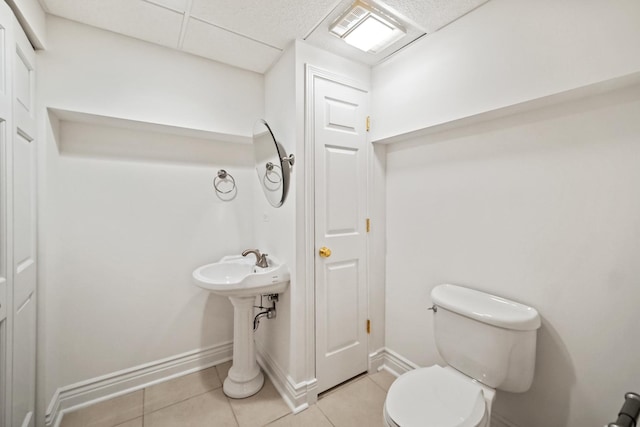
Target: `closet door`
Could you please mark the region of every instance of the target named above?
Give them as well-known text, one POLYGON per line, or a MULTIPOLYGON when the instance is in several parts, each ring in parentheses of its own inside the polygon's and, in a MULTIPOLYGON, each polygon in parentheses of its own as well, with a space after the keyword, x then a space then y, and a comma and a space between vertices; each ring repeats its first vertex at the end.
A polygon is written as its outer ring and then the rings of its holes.
POLYGON ((315 195, 315 240, 318 253, 315 263, 316 321, 316 373, 319 393, 368 370, 367 345, 367 247, 365 226, 367 183, 367 151, 366 118, 369 107, 367 90, 318 76, 313 76, 314 94, 315 195))
POLYGON ((9 200, 10 159, 11 117, 12 108, 11 87, 11 70, 6 52, 10 51, 8 47, 12 45, 12 22, 13 16, 8 6, 3 2, 0 6, 0 427, 5 427, 10 425, 10 390, 10 371, 8 363, 9 355, 9 306, 11 298, 9 292, 12 288, 9 238, 10 228, 8 224, 9 220, 8 204, 9 200))
POLYGON ((34 416, 35 406, 36 326, 36 156, 35 131, 36 127, 34 110, 35 90, 35 53, 19 24, 14 17, 14 47, 8 51, 13 57, 13 123, 11 136, 13 144, 13 276, 14 287, 13 298, 13 373, 12 386, 13 426, 32 427, 35 423, 34 416))
POLYGON ((9 7, 3 1, 0 5, 0 415, 0 427, 31 427, 35 426, 36 302, 36 167, 34 97, 34 75, 35 53, 9 7))

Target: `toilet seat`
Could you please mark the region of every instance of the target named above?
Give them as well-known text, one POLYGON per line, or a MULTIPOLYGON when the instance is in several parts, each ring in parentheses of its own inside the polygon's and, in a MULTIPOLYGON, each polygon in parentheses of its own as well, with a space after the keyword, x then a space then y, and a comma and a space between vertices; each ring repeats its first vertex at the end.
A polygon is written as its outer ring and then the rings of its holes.
POLYGON ((412 427, 416 426, 425 427, 480 427, 486 425, 487 413, 486 403, 482 386, 470 380, 463 379, 459 375, 436 365, 431 367, 417 369, 402 375, 393 383, 387 395, 384 410, 385 421, 391 426, 412 427))

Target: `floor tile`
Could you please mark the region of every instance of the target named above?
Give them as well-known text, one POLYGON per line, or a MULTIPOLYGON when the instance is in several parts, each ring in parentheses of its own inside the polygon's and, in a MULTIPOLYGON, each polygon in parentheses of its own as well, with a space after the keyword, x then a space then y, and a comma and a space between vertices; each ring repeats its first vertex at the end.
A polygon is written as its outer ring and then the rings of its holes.
POLYGON ((64 415, 63 419, 61 423, 61 427, 112 427, 125 422, 142 416, 143 400, 143 391, 141 390, 101 402, 93 405, 64 415))
POLYGON ((387 371, 357 377, 321 395, 317 404, 295 415, 289 413, 289 409, 269 379, 265 377, 265 385, 259 393, 246 399, 230 399, 224 395, 221 386, 232 363, 227 362, 220 365, 156 385, 140 391, 115 398, 65 415, 60 427, 198 427, 202 426, 257 427, 268 425, 272 427, 325 427, 382 426, 382 410, 386 394, 395 377, 387 371))
POLYGON ((218 388, 156 411, 144 415, 144 427, 200 427, 205 426, 228 427, 237 427, 238 425, 230 406, 228 400, 220 388, 218 388))
POLYGON ((387 393, 391 385, 397 378, 396 376, 387 371, 383 369, 380 371, 369 375, 369 378, 382 388, 387 393))
POLYGON ((146 388, 144 395, 144 412, 149 413, 208 391, 221 387, 221 382, 218 376, 216 368, 214 367, 186 375, 161 383, 146 388))
POLYGON ((221 382, 225 382, 224 381, 228 374, 228 372, 232 365, 232 361, 228 361, 218 365, 215 367, 217 371, 219 378, 221 382))
POLYGON ((335 427, 367 426, 383 426, 383 407, 386 394, 381 388, 368 377, 365 377, 355 382, 351 383, 324 397, 318 401, 317 405, 335 427))
POLYGON ((320 410, 316 405, 312 405, 307 409, 297 414, 290 414, 275 421, 267 425, 270 427, 297 427, 301 426, 308 427, 332 427, 332 425, 325 415, 320 410))
POLYGON ((338 385, 323 392, 319 395, 319 398, 323 398, 347 386, 348 385, 358 381, 367 376, 367 373, 365 372, 347 380, 342 383, 338 384, 338 385))
POLYGON ((125 422, 114 427, 143 427, 143 419, 144 418, 140 417, 133 420, 125 422))
POLYGON ((289 413, 290 409, 282 399, 280 395, 269 379, 265 377, 265 383, 262 389, 255 395, 242 399, 229 399, 232 408, 240 427, 254 427, 263 426, 289 413))

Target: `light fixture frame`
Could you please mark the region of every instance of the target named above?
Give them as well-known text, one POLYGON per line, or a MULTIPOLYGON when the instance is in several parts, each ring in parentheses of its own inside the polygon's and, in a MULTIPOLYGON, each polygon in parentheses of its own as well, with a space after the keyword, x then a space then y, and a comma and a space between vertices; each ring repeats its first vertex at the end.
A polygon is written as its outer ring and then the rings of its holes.
POLYGON ((367 50, 359 49, 372 54, 378 53, 395 43, 407 35, 407 30, 395 17, 371 4, 357 0, 329 26, 330 34, 343 40, 359 28, 358 27, 367 20, 370 16, 393 29, 392 36, 377 43, 371 49, 367 50), (358 8, 363 9, 365 13, 361 17, 356 17, 360 12, 353 12, 358 8), (355 23, 347 19, 350 15, 354 15, 355 23))

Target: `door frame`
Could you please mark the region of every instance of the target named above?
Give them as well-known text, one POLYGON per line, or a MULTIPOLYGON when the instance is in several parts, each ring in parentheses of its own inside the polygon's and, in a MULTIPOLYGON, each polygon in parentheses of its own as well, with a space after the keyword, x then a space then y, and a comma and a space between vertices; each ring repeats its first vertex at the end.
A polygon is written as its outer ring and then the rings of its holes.
MULTIPOLYGON (((304 177, 305 181, 304 190, 305 257, 306 309, 306 332, 304 336, 308 337, 305 344, 306 362, 306 376, 314 382, 314 391, 317 383, 316 370, 316 309, 315 305, 316 297, 315 268, 316 263, 315 226, 315 121, 315 96, 314 83, 316 78, 329 80, 342 85, 366 92, 369 99, 369 108, 371 104, 371 92, 369 84, 318 67, 307 63, 305 67, 305 81, 304 150, 305 172, 304 177)), ((365 211, 366 217, 370 216, 371 159, 373 154, 373 148, 370 142, 370 135, 367 131, 365 156, 367 160, 366 183, 366 206, 365 211)), ((366 239, 366 264, 365 270, 367 318, 370 318, 370 244, 369 235, 366 239)), ((371 347, 371 336, 367 335, 367 358, 370 359, 371 347)), ((313 403, 318 395, 314 393, 309 403, 313 403)), ((371 370, 371 362, 367 359, 367 365, 371 370)))

